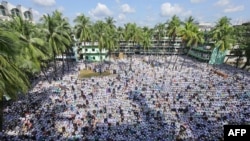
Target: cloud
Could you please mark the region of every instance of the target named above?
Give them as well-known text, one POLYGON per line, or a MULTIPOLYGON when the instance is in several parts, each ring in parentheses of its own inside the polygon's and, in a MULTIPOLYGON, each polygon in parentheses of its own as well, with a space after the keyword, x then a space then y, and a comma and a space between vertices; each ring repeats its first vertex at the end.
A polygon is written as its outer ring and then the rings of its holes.
POLYGON ((98 3, 96 7, 90 11, 89 12, 90 15, 96 18, 106 17, 107 16, 111 16, 112 14, 112 13, 109 9, 105 4, 98 3))
POLYGON ((206 0, 190 0, 191 3, 199 3, 204 1, 206 0))
POLYGON ((56 4, 56 1, 54 0, 33 0, 33 2, 37 4, 43 6, 47 6, 45 7, 49 6, 52 6, 56 4))
POLYGON ((123 4, 121 7, 123 13, 134 13, 135 11, 136 10, 132 8, 127 4, 123 4))
POLYGON ((171 3, 165 2, 167 3, 163 3, 161 6, 161 16, 171 16, 175 14, 177 15, 178 14, 182 12, 183 10, 179 5, 175 4, 176 5, 171 5, 171 3))
POLYGON ((237 6, 229 6, 228 8, 224 9, 224 13, 228 13, 233 12, 243 11, 244 9, 244 5, 241 5, 237 6))
POLYGON ((118 20, 123 21, 126 19, 126 15, 122 13, 118 15, 118 20))
POLYGON ((33 17, 33 18, 35 22, 39 21, 42 15, 41 14, 39 11, 32 9, 33 17))
POLYGON ((80 16, 82 13, 81 12, 77 12, 76 15, 76 16, 80 16))
POLYGON ((62 12, 66 9, 62 6, 59 6, 57 9, 58 11, 62 12))
POLYGON ((219 0, 214 4, 217 6, 225 6, 229 4, 231 2, 228 0, 219 0))
POLYGON ((117 2, 115 3, 120 3, 120 0, 114 0, 117 2))
POLYGON ((190 10, 184 12, 183 11, 181 15, 185 17, 190 16, 192 15, 192 11, 190 10))
POLYGON ((32 9, 32 12, 34 16, 39 16, 40 14, 40 12, 36 10, 32 9))

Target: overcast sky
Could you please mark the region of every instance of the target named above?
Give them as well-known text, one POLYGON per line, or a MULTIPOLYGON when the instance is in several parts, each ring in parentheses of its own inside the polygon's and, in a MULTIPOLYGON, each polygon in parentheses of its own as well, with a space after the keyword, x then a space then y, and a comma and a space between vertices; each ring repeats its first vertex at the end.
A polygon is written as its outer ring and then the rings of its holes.
POLYGON ((32 8, 34 11, 35 19, 38 19, 42 15, 46 13, 50 13, 56 9, 62 12, 67 17, 68 17, 71 23, 75 17, 81 13, 84 13, 85 15, 90 17, 92 21, 98 20, 110 16, 114 18, 117 25, 123 25, 128 22, 134 22, 141 26, 147 25, 151 27, 160 22, 165 22, 169 19, 175 14, 183 20, 192 15, 197 21, 202 22, 208 22, 215 23, 219 18, 223 16, 227 16, 232 19, 232 23, 235 24, 247 21, 250 21, 250 0, 6 0, 15 5, 21 4, 23 6, 27 8, 32 8))

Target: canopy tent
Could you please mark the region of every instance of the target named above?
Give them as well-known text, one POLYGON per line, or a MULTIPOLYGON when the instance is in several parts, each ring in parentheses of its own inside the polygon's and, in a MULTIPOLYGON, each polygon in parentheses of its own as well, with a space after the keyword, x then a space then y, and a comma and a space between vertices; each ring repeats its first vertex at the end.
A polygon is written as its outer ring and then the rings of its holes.
POLYGON ((214 48, 212 53, 211 56, 210 61, 209 59, 209 64, 220 64, 224 63, 224 60, 226 55, 226 51, 220 51, 218 47, 214 48))

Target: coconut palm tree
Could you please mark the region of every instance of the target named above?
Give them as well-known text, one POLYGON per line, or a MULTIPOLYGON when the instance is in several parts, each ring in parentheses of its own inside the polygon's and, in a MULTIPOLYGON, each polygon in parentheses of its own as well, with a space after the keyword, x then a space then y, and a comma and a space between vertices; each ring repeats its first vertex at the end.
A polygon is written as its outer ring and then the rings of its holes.
MULTIPOLYGON (((63 36, 69 40, 71 42, 73 40, 70 35, 71 35, 71 28, 69 22, 65 19, 60 19, 62 20, 58 23, 60 23, 57 28, 58 28, 58 32, 59 30, 61 34, 61 36, 63 36)), ((69 43, 64 43, 63 46, 65 46, 60 48, 60 52, 62 55, 62 74, 64 75, 65 66, 64 55, 65 54, 69 53, 69 51, 71 47, 69 43)), ((66 57, 66 61, 68 62, 67 55, 66 57)))
MULTIPOLYGON (((175 16, 172 16, 171 20, 167 22, 167 35, 170 39, 169 42, 170 40, 169 46, 170 44, 170 47, 172 47, 172 49, 174 49, 173 46, 171 46, 171 44, 171 43, 175 43, 176 39, 176 38, 178 35, 179 30, 181 23, 181 21, 178 16, 174 15, 175 16)), ((171 53, 170 59, 169 61, 168 68, 170 65, 170 61, 171 63, 173 54, 171 53)))
POLYGON ((24 60, 22 61, 23 62, 19 61, 20 64, 18 66, 24 70, 26 72, 32 74, 40 72, 41 68, 41 60, 46 58, 45 52, 49 51, 47 50, 44 42, 41 38, 37 37, 37 29, 35 25, 19 16, 15 16, 15 18, 14 16, 11 22, 10 20, 11 29, 18 34, 20 40, 25 44, 21 50, 20 55, 21 60, 24 60))
MULTIPOLYGON (((237 40, 237 41, 241 47, 245 50, 246 61, 242 68, 243 69, 245 69, 249 64, 250 66, 250 22, 245 22, 247 23, 243 23, 241 26, 242 31, 241 29, 240 32, 241 32, 238 37, 239 38, 241 38, 237 40)), ((237 32, 239 32, 239 31, 238 29, 237 32)))
POLYGON ((235 41, 235 40, 232 33, 233 33, 233 27, 231 26, 230 19, 227 17, 224 17, 220 18, 215 26, 215 27, 211 32, 212 38, 215 42, 215 47, 218 47, 217 54, 215 60, 217 60, 219 52, 220 51, 218 50, 223 51, 230 49, 232 45, 235 41))
MULTIPOLYGON (((73 21, 76 23, 75 27, 76 31, 75 29, 76 38, 80 40, 79 41, 80 43, 84 42, 84 50, 85 50, 86 44, 86 42, 90 40, 91 36, 91 22, 89 17, 87 17, 83 14, 82 14, 78 16, 77 16, 75 20, 73 21)), ((85 63, 85 69, 86 67, 86 52, 87 51, 84 51, 85 55, 84 53, 85 59, 84 57, 85 63)), ((80 49, 80 46, 79 47, 80 49)))
POLYGON ((59 16, 58 12, 55 12, 55 14, 51 16, 52 15, 46 14, 48 15, 43 15, 42 19, 44 26, 44 31, 46 35, 48 43, 49 43, 49 47, 52 48, 53 59, 54 63, 54 76, 57 77, 57 69, 56 56, 61 53, 62 50, 66 50, 66 46, 69 46, 71 42, 71 38, 67 31, 65 30, 61 30, 61 27, 59 27, 60 22, 62 22, 63 21, 59 21, 58 14, 59 16))
POLYGON ((116 29, 115 23, 116 21, 112 18, 114 17, 106 17, 105 19, 106 25, 107 25, 109 29, 116 29))
MULTIPOLYGON (((120 25, 117 29, 117 38, 119 43, 122 41, 124 41, 124 30, 120 25)), ((120 43, 118 47, 119 47, 119 54, 120 52, 120 47, 121 49, 120 45, 120 43)))
POLYGON ((130 47, 130 43, 129 43, 131 35, 130 37, 130 29, 131 23, 128 23, 124 25, 124 33, 123 31, 125 42, 126 40, 125 53, 127 55, 127 59, 129 55, 128 56, 127 47, 131 48, 130 47))
MULTIPOLYGON (((100 20, 99 20, 95 22, 93 26, 94 32, 94 40, 98 42, 99 56, 101 60, 100 59, 100 64, 101 62, 102 64, 102 59, 103 59, 101 55, 101 54, 103 50, 107 44, 107 39, 106 39, 108 35, 107 31, 107 27, 106 23, 100 20)), ((100 71, 101 69, 101 64, 100 65, 100 71)), ((101 70, 100 73, 102 72, 101 70)))
POLYGON ((160 23, 156 25, 155 28, 156 34, 156 38, 158 43, 156 44, 158 44, 157 47, 157 56, 159 52, 160 42, 160 40, 161 42, 163 38, 166 34, 165 33, 165 24, 164 23, 160 23))
POLYGON ((174 15, 175 16, 172 16, 171 20, 167 22, 167 36, 171 38, 170 42, 175 42, 176 38, 178 35, 179 30, 181 23, 181 21, 178 16, 174 15))
POLYGON ((204 38, 202 37, 204 37, 202 32, 200 32, 198 26, 194 23, 194 19, 191 15, 186 21, 184 24, 184 26, 180 28, 179 36, 181 37, 184 44, 184 48, 187 47, 189 47, 189 49, 187 53, 186 52, 186 57, 184 57, 184 60, 181 65, 180 69, 182 69, 182 67, 186 60, 186 58, 191 50, 192 50, 193 47, 197 47, 198 43, 204 43, 204 38))
MULTIPOLYGON (((142 39, 142 29, 138 27, 137 26, 135 23, 129 23, 126 25, 125 26, 126 38, 125 36, 126 41, 132 41, 132 47, 135 48, 135 44, 137 43, 138 45, 142 39)), ((131 69, 132 59, 132 53, 131 55, 130 62, 130 66, 129 68, 131 71, 132 67, 131 69)), ((130 49, 131 51, 131 48, 130 49)))
POLYGON ((113 30, 110 30, 110 28, 107 32, 108 35, 106 36, 105 41, 106 39, 105 43, 106 43, 105 47, 108 51, 108 54, 110 60, 111 58, 111 54, 115 49, 116 51, 118 47, 119 49, 119 42, 118 33, 113 30))
POLYGON ((143 47, 144 53, 145 55, 146 49, 148 50, 151 46, 151 40, 152 34, 151 30, 147 27, 145 27, 141 30, 143 30, 142 33, 142 39, 141 43, 143 47))
POLYGON ((111 57, 111 52, 115 50, 114 49, 118 47, 119 40, 118 37, 118 33, 116 27, 114 23, 115 23, 114 19, 112 17, 109 17, 105 18, 106 25, 107 27, 106 32, 107 34, 105 43, 107 44, 105 46, 108 51, 109 60, 111 57))
POLYGON ((15 63, 19 61, 17 57, 18 56, 20 56, 20 50, 22 49, 20 45, 20 41, 17 35, 12 32, 5 29, 4 30, 0 28, 0 79, 0 127, 0 131, 2 131, 2 126, 3 118, 2 120, 3 114, 3 105, 4 96, 16 100, 19 93, 25 93, 27 92, 30 85, 28 78, 16 65, 17 64, 15 63))

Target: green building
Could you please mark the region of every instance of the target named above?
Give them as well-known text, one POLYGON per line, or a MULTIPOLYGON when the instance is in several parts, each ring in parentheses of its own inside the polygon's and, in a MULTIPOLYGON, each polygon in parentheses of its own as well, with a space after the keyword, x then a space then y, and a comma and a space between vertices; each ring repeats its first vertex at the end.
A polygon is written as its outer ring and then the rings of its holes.
POLYGON ((108 55, 108 51, 106 49, 102 49, 101 52, 98 47, 98 43, 96 42, 93 43, 89 42, 84 42, 76 44, 73 48, 76 60, 76 61, 83 60, 93 62, 97 61, 97 62, 102 60, 106 60, 108 55))

